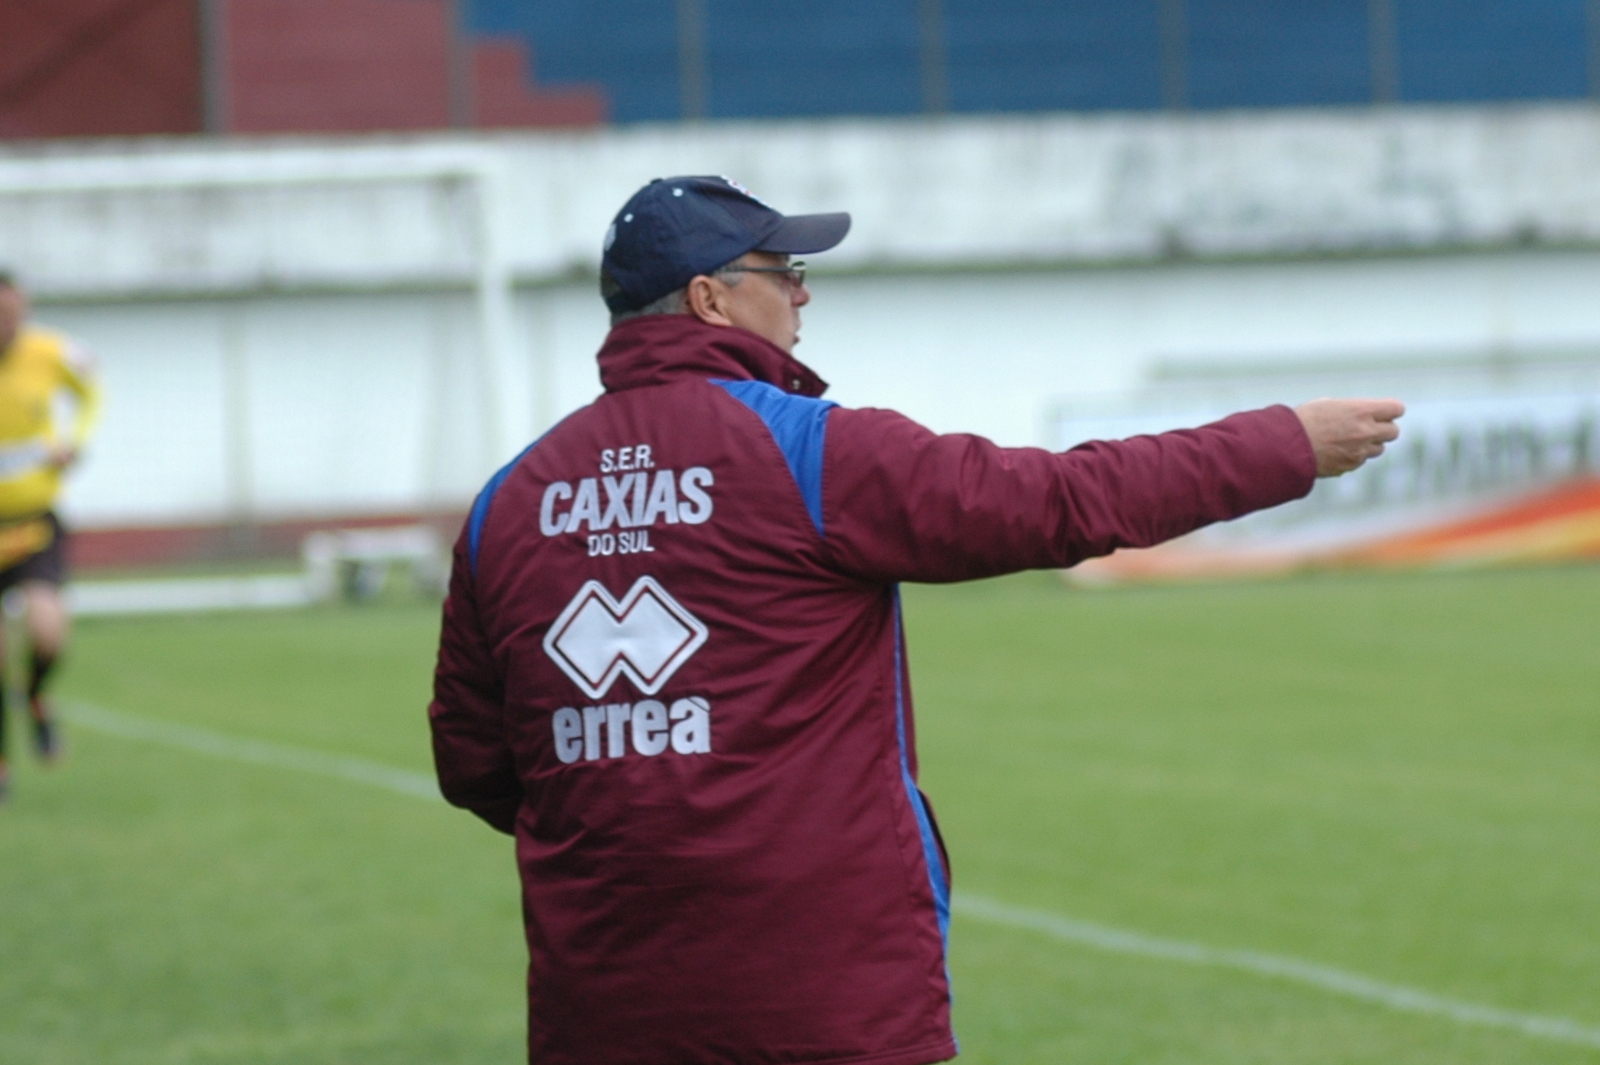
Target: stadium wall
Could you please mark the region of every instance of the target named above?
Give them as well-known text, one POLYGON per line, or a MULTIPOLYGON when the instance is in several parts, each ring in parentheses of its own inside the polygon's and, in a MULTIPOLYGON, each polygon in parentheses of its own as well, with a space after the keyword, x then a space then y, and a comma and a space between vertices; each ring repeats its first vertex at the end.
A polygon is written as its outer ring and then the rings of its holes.
POLYGON ((617 205, 645 178, 677 172, 730 172, 787 211, 851 209, 858 223, 849 241, 820 261, 800 354, 830 379, 841 402, 895 406, 941 430, 973 430, 1014 445, 1049 440, 1048 413, 1064 400, 1131 394, 1174 367, 1423 358, 1437 363, 1600 358, 1600 186, 1600 110, 1565 104, 1516 107, 835 121, 671 126, 542 135, 52 145, 0 151, 0 257, 22 271, 40 299, 39 318, 80 335, 101 353, 111 395, 102 439, 72 488, 67 511, 83 527, 261 522, 459 510, 498 462, 598 389, 591 356, 606 330, 593 276, 599 238, 617 205))

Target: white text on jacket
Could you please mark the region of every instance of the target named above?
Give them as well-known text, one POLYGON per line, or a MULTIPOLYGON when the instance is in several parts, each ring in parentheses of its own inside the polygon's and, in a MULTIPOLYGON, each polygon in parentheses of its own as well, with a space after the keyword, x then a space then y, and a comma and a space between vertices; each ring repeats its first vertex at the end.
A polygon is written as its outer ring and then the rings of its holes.
POLYGON ((582 711, 568 706, 556 711, 551 718, 556 755, 562 763, 625 757, 630 741, 633 752, 651 757, 662 754, 669 748, 681 755, 710 753, 710 703, 702 697, 694 696, 673 701, 670 708, 656 700, 583 707, 582 711))
POLYGON ((562 480, 547 485, 540 506, 540 531, 547 536, 579 532, 585 528, 597 533, 614 526, 620 529, 647 527, 663 524, 702 524, 712 516, 714 503, 706 489, 715 484, 712 472, 707 467, 692 467, 680 473, 671 469, 583 478, 575 485, 562 480))

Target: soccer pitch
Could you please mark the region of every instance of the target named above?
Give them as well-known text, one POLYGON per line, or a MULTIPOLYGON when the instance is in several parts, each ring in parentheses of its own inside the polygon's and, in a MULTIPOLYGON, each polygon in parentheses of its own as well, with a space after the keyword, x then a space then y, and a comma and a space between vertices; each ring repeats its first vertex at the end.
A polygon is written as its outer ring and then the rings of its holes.
MULTIPOLYGON (((1600 652, 1600 567, 1446 575, 1324 577, 1245 585, 1073 592, 1043 573, 954 588, 905 589, 924 788, 935 802, 952 855, 958 900, 951 959, 963 1062, 1207 1065, 1600 1063, 1600 652)), ((0 813, 0 1060, 6 1065, 515 1063, 523 1056, 518 894, 509 841, 415 788, 430 766, 424 713, 438 619, 435 606, 391 606, 82 623, 61 696, 82 705, 67 766, 42 772, 16 749, 14 798, 0 813)))

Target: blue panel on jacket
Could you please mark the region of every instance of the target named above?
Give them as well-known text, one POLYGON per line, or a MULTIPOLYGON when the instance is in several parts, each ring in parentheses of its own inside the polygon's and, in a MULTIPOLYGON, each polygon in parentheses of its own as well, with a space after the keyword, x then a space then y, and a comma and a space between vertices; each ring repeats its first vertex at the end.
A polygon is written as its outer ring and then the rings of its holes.
POLYGON ((507 464, 495 473, 476 498, 470 512, 467 527, 469 559, 471 569, 475 574, 481 538, 495 495, 516 466, 544 439, 554 430, 554 426, 543 433, 507 464))
POLYGON ((748 407, 762 419, 782 452, 818 534, 823 535, 822 490, 822 475, 827 417, 836 404, 830 401, 790 394, 764 382, 713 380, 716 384, 748 407))

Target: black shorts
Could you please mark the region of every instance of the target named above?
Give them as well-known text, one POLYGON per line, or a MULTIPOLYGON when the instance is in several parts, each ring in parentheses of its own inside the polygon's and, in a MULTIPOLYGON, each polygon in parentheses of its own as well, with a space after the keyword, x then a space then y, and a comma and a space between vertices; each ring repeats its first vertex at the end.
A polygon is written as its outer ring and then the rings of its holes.
POLYGON ((65 532, 57 516, 51 511, 43 515, 12 521, 0 521, 0 553, 13 554, 6 550, 9 544, 47 541, 33 549, 21 548, 25 553, 0 571, 0 594, 26 582, 42 582, 57 586, 63 584, 66 577, 65 532))

